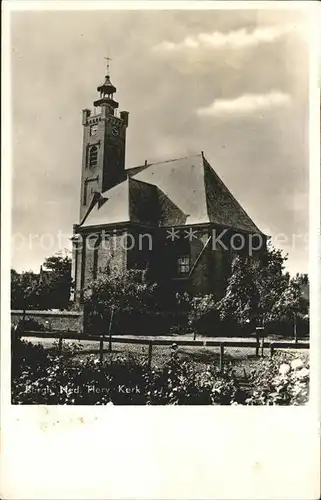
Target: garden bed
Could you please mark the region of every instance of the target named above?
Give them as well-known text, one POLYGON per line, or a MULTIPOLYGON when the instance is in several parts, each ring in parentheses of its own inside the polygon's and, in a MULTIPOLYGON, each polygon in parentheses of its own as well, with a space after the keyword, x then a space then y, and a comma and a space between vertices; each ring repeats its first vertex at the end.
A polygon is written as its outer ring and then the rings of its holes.
POLYGON ((157 346, 153 348, 153 356, 151 366, 148 361, 147 347, 129 344, 117 344, 112 353, 104 352, 101 360, 97 348, 97 343, 65 343, 62 351, 59 355, 57 343, 46 340, 45 347, 18 340, 13 353, 12 374, 12 404, 19 404, 171 404, 217 404, 221 405, 238 404, 280 404, 285 405, 306 403, 308 399, 309 373, 308 353, 284 352, 275 354, 273 358, 257 358, 244 348, 231 348, 227 356, 223 373, 219 364, 219 353, 217 348, 157 346))

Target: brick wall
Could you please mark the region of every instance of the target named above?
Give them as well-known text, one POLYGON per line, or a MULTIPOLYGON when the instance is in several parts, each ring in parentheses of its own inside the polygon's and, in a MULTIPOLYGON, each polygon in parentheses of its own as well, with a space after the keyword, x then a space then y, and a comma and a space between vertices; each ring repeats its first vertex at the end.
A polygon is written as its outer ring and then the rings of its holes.
MULTIPOLYGON (((173 332, 173 328, 176 332, 187 333, 188 317, 187 312, 139 312, 135 311, 131 312, 119 311, 113 315, 112 332, 115 335, 158 335, 167 335, 173 332)), ((107 310, 103 320, 96 315, 89 315, 86 331, 87 335, 108 335, 108 331, 110 322, 110 317, 107 310)))
MULTIPOLYGON (((95 252, 97 252, 97 258, 96 269, 97 267, 96 277, 98 277, 105 272, 107 264, 112 269, 126 269, 126 252, 125 248, 126 242, 124 239, 123 235, 127 233, 123 232, 112 233, 109 235, 105 235, 103 241, 98 242, 97 249, 95 249, 95 243, 96 239, 93 234, 89 244, 83 243, 83 249, 79 248, 77 251, 77 265, 74 263, 76 275, 75 277, 76 285, 76 291, 79 292, 82 288, 86 288, 94 278, 95 256, 95 252)), ((76 254, 74 258, 76 259, 76 254)))
MULTIPOLYGON (((99 244, 96 258, 93 244, 84 245, 84 250, 79 253, 77 264, 77 290, 87 286, 93 280, 95 275, 93 269, 97 267, 97 278, 106 271, 108 265, 111 271, 116 269, 120 271, 130 267, 144 267, 148 262, 152 278, 156 281, 163 281, 167 278, 174 291, 182 292, 186 291, 194 295, 213 293, 218 300, 224 295, 228 276, 230 275, 232 255, 229 245, 229 240, 233 234, 232 229, 222 239, 223 248, 220 244, 213 245, 212 239, 204 250, 204 246, 212 233, 212 229, 204 229, 198 228, 197 238, 193 237, 190 242, 191 267, 198 260, 197 264, 190 278, 175 278, 177 245, 185 245, 189 243, 182 235, 181 241, 169 241, 164 232, 152 234, 152 251, 148 251, 149 241, 146 237, 141 240, 144 244, 143 249, 137 246, 139 230, 132 232, 136 246, 131 250, 126 252, 126 230, 111 231, 99 244)), ((182 254, 186 251, 182 247, 182 254)))
POLYGON ((125 231, 117 234, 112 234, 100 244, 98 252, 97 272, 97 276, 105 272, 107 264, 111 270, 121 269, 126 270, 126 249, 125 251, 126 241, 124 237, 126 233, 125 231))
MULTIPOLYGON (((25 316, 26 321, 32 320, 34 322, 38 324, 45 329, 65 331, 70 331, 82 333, 83 331, 83 312, 67 311, 49 311, 27 310, 25 316)), ((23 317, 23 310, 11 310, 11 324, 16 325, 23 317)))
POLYGON ((93 279, 93 270, 94 248, 94 243, 91 239, 88 243, 84 245, 84 251, 85 261, 84 272, 83 285, 85 289, 93 279))

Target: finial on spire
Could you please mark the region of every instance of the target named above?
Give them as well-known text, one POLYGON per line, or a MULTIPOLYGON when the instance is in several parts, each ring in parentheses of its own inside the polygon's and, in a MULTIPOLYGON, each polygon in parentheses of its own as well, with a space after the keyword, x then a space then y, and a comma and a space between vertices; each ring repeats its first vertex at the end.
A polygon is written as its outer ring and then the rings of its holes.
POLYGON ((111 83, 110 78, 109 72, 110 68, 110 64, 111 58, 109 57, 103 57, 106 61, 107 71, 107 75, 105 75, 104 83, 101 85, 97 87, 97 91, 100 93, 100 97, 101 98, 96 101, 94 101, 94 106, 99 106, 103 103, 105 103, 108 101, 109 106, 112 106, 113 109, 116 109, 118 106, 118 104, 114 99, 113 95, 116 91, 116 87, 111 83))
POLYGON ((109 56, 104 58, 106 61, 107 76, 110 76, 109 72, 110 70, 110 61, 112 60, 109 56))

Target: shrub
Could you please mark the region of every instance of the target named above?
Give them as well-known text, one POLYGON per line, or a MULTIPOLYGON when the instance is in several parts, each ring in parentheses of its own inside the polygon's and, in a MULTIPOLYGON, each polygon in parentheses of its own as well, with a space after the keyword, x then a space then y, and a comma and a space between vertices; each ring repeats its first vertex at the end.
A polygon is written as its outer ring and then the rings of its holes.
POLYGON ((278 353, 271 359, 261 361, 261 366, 253 373, 251 382, 253 387, 252 393, 246 402, 249 405, 301 405, 307 403, 309 394, 309 364, 307 356, 288 353, 278 353))
MULTIPOLYGON (((293 339, 295 335, 294 332, 294 324, 293 318, 289 319, 285 317, 276 319, 265 324, 265 329, 267 334, 274 334, 293 339)), ((309 337, 309 319, 298 315, 296 319, 297 327, 297 337, 300 338, 309 337)))
POLYGON ((19 340, 14 351, 12 361, 12 404, 69 404, 102 405, 110 403, 119 405, 126 404, 149 405, 226 405, 235 404, 258 405, 296 405, 306 403, 308 399, 309 381, 309 368, 307 356, 285 353, 277 354, 271 359, 261 360, 257 369, 250 374, 250 388, 245 390, 235 376, 231 367, 227 362, 225 373, 221 374, 215 365, 207 365, 202 372, 198 372, 192 362, 184 361, 177 351, 177 345, 172 345, 170 357, 163 367, 154 367, 150 373, 147 360, 142 361, 131 355, 125 357, 119 355, 112 359, 105 355, 102 365, 94 354, 85 358, 74 356, 81 347, 74 344, 64 345, 62 353, 58 355, 56 346, 51 350, 45 350, 42 346, 19 340))
POLYGON ((45 326, 39 322, 32 318, 26 318, 24 322, 21 319, 21 328, 22 328, 26 331, 43 331, 45 330, 45 326))
POLYGON ((12 379, 12 404, 105 404, 109 402, 116 404, 179 405, 186 404, 230 404, 238 394, 238 387, 234 380, 229 374, 220 375, 216 369, 212 367, 202 374, 196 372, 191 364, 181 359, 174 347, 168 362, 161 368, 155 367, 151 374, 146 361, 142 362, 131 356, 127 358, 118 356, 111 362, 106 358, 101 366, 96 356, 91 356, 85 359, 69 359, 71 346, 65 348, 60 356, 53 352, 46 351, 40 346, 35 346, 22 340, 16 351, 13 364, 12 379))

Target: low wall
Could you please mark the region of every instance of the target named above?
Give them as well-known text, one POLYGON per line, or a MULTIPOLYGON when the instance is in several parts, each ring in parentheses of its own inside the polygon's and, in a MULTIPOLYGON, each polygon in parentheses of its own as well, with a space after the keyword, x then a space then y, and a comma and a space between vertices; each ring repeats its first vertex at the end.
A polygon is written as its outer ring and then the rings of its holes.
MULTIPOLYGON (((50 330, 69 331, 83 333, 83 327, 84 321, 83 316, 83 312, 73 311, 54 311, 46 310, 42 311, 36 310, 27 310, 25 313, 26 329, 35 330, 50 330)), ((11 324, 15 325, 23 319, 23 310, 11 310, 11 324)))
MULTIPOLYGON (((120 311, 113 315, 112 328, 113 335, 165 335, 177 333, 186 333, 187 329, 187 322, 188 318, 186 313, 179 312, 175 313, 167 312, 130 312, 120 311)), ((102 320, 98 315, 88 313, 85 333, 89 335, 99 335, 108 333, 110 321, 110 315, 106 312, 102 320)))

